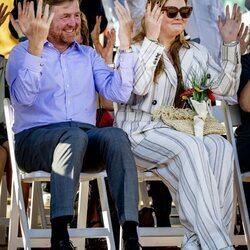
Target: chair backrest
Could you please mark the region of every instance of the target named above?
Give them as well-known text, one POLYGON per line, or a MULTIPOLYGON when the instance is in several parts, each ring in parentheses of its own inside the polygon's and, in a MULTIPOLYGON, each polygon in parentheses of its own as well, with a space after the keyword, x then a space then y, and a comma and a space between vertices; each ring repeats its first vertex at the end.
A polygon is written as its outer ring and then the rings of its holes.
MULTIPOLYGON (((14 134, 12 128, 14 121, 14 112, 9 99, 5 97, 4 102, 4 110, 6 125, 8 139, 10 155, 12 170, 12 189, 11 196, 15 195, 16 196, 16 200, 20 203, 23 208, 20 212, 20 218, 23 222, 26 221, 25 216, 26 218, 25 209, 21 183, 20 172, 16 162, 14 146, 14 134)), ((26 233, 28 230, 28 223, 21 223, 21 228, 24 239, 27 239, 26 233)))
POLYGON ((240 125, 241 124, 240 109, 238 104, 233 105, 229 105, 225 102, 223 100, 222 104, 222 108, 224 115, 224 119, 227 135, 228 139, 232 144, 232 145, 236 147, 234 131, 234 128, 240 125))
POLYGON ((241 121, 240 110, 239 104, 234 104, 236 105, 230 105, 230 106, 228 105, 230 117, 233 127, 235 127, 241 125, 241 121))
MULTIPOLYGON (((228 112, 228 117, 230 118, 227 125, 228 126, 231 131, 229 136, 233 136, 233 132, 230 128, 232 127, 236 127, 240 125, 241 125, 240 109, 238 103, 237 105, 227 106, 228 112)), ((245 173, 241 174, 243 182, 250 182, 250 171, 245 173)), ((231 137, 233 138, 235 137, 231 137)))

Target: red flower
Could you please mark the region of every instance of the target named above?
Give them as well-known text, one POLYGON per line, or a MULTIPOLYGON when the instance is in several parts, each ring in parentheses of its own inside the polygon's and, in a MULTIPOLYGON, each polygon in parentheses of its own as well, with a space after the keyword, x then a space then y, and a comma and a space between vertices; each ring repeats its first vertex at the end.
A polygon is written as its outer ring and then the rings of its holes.
POLYGON ((213 93, 210 89, 207 90, 208 94, 208 98, 213 102, 215 101, 215 97, 213 93))
POLYGON ((190 94, 193 94, 194 90, 195 89, 191 88, 189 89, 188 89, 184 92, 181 94, 180 93, 180 97, 192 95, 190 94))

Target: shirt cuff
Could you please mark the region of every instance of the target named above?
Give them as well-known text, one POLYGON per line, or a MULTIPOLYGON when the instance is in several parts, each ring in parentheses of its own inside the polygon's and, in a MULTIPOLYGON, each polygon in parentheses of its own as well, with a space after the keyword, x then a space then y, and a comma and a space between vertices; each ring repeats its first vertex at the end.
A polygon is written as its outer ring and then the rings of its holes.
POLYGON ((134 53, 132 52, 130 53, 123 53, 119 54, 119 58, 117 67, 128 68, 133 68, 134 64, 133 61, 134 57, 134 53))
POLYGON ((44 65, 44 61, 45 61, 43 58, 35 56, 27 52, 25 58, 24 57, 24 62, 23 67, 33 71, 36 72, 41 72, 42 69, 44 65))
POLYGON ((240 56, 241 58, 240 49, 240 45, 239 43, 234 46, 230 46, 222 45, 222 61, 229 61, 235 64, 239 64, 240 62, 240 56))

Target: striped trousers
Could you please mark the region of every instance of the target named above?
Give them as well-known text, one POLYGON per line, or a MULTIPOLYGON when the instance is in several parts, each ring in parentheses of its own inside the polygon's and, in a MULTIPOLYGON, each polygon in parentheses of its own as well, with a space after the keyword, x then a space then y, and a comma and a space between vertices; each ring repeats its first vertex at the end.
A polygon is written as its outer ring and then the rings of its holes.
POLYGON ((132 145, 133 152, 137 158, 153 165, 156 164, 157 167, 150 170, 160 177, 164 183, 168 186, 178 211, 181 223, 185 227, 186 231, 185 239, 196 237, 200 244, 202 249, 206 249, 213 250, 226 248, 231 249, 232 244, 228 234, 232 217, 233 203, 233 151, 229 142, 219 135, 209 135, 204 137, 204 142, 194 136, 167 128, 157 128, 143 133, 144 139, 137 145, 132 145))

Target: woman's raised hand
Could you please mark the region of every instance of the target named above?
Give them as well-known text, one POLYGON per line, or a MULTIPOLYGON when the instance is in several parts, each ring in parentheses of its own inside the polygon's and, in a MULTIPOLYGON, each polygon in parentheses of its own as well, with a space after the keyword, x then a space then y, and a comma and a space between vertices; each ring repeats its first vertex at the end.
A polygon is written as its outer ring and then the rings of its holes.
POLYGON ((151 40, 156 41, 157 41, 160 33, 161 25, 164 16, 164 12, 161 11, 162 6, 159 2, 155 4, 154 8, 151 11, 151 3, 150 1, 147 5, 145 15, 145 21, 146 37, 151 40))
POLYGON ((113 49, 115 45, 115 36, 116 38, 115 30, 113 29, 110 30, 105 32, 105 36, 107 40, 107 42, 105 46, 103 46, 100 42, 99 38, 100 32, 101 16, 97 16, 96 19, 96 23, 92 32, 91 31, 91 35, 92 41, 98 54, 100 54, 103 59, 104 59, 106 63, 111 64, 113 60, 113 49))
POLYGON ((240 7, 236 4, 234 4, 231 15, 230 13, 228 4, 226 7, 226 14, 224 22, 221 17, 222 16, 219 16, 218 25, 219 25, 219 29, 223 39, 224 43, 230 43, 238 40, 238 34, 240 29, 241 23, 241 16, 240 7))

